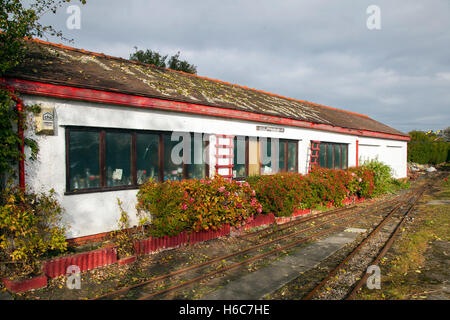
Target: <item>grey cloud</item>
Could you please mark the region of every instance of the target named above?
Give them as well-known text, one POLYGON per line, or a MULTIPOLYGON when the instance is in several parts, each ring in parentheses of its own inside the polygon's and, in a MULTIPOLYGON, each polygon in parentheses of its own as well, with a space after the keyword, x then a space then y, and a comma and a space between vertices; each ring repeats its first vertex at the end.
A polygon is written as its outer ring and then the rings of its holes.
POLYGON ((441 129, 450 125, 450 4, 449 0, 359 1, 291 1, 247 0, 135 1, 90 0, 82 8, 82 30, 67 30, 65 26, 66 13, 64 9, 53 15, 46 15, 43 20, 62 30, 67 37, 76 39, 73 46, 127 58, 135 45, 172 54, 180 50, 183 57, 197 66, 199 74, 295 98, 311 101, 368 115, 377 120, 404 131, 415 129, 441 129), (366 7, 375 3, 381 8, 382 30, 372 32, 366 28, 366 7))

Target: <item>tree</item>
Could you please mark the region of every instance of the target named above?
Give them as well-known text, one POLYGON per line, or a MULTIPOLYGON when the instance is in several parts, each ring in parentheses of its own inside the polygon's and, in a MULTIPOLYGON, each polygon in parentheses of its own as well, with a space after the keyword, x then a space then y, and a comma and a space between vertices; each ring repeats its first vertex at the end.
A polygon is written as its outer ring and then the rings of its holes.
MULTIPOLYGON (((47 35, 55 36, 65 40, 61 31, 57 31, 51 26, 44 26, 38 21, 43 15, 50 11, 56 13, 57 9, 70 0, 35 0, 25 7, 22 1, 14 0, 0 0, 0 77, 3 77, 7 71, 21 63, 25 56, 26 50, 25 39, 47 35)), ((25 156, 17 150, 21 140, 15 127, 20 126, 25 130, 25 121, 19 122, 19 118, 25 118, 25 112, 18 111, 13 100, 14 92, 0 87, 0 175, 14 175, 15 171, 14 169, 17 163, 25 156)), ((31 147, 32 151, 32 158, 35 157, 38 149, 35 141, 25 138, 24 142, 26 146, 31 147)), ((25 107, 25 111, 31 109, 36 110, 36 108, 25 107)), ((78 0, 84 4, 86 0, 78 0)))
POLYGON ((427 132, 419 131, 412 131, 408 133, 410 134, 411 140, 408 144, 408 161, 417 163, 422 164, 438 164, 447 161, 448 157, 448 151, 450 148, 449 143, 445 141, 445 139, 440 138, 437 134, 431 131, 427 132))
POLYGON ((165 68, 166 66, 165 60, 167 59, 168 55, 163 56, 159 53, 155 51, 149 50, 147 49, 146 51, 140 50, 135 46, 134 49, 135 47, 136 52, 130 55, 130 60, 141 62, 143 63, 155 65, 155 66, 165 68))
POLYGON ((135 45, 135 52, 130 55, 130 60, 136 61, 157 66, 158 67, 167 68, 188 73, 194 74, 198 73, 195 65, 189 63, 185 60, 179 60, 180 52, 170 57, 167 63, 166 62, 168 55, 163 55, 157 52, 148 49, 144 51, 139 49, 135 45))
POLYGON ((185 60, 181 61, 180 59, 179 61, 180 52, 177 52, 177 54, 172 56, 169 60, 168 64, 168 68, 175 70, 182 71, 188 73, 195 74, 197 73, 196 66, 190 64, 185 60))

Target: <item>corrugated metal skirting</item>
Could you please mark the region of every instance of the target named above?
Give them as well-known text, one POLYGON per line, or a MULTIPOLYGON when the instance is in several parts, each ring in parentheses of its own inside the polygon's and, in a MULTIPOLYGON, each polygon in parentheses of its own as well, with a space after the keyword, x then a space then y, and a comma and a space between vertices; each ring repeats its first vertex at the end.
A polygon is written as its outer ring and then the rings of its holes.
POLYGON ((77 254, 72 256, 68 256, 45 261, 42 268, 44 273, 50 278, 59 277, 57 276, 65 275, 69 266, 74 265, 79 267, 81 272, 93 269, 99 267, 112 264, 117 261, 117 252, 116 248, 104 248, 98 250, 77 254))

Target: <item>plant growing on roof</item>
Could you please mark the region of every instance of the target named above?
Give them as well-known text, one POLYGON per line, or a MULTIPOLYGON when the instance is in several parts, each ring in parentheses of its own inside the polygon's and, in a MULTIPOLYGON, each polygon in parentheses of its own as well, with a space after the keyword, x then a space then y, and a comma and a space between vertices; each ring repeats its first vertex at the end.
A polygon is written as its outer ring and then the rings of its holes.
POLYGON ((173 70, 182 71, 187 73, 196 74, 197 70, 195 65, 191 64, 185 60, 179 60, 180 54, 179 50, 175 55, 171 56, 167 62, 168 55, 163 55, 156 51, 148 50, 140 50, 135 46, 135 52, 130 55, 130 60, 136 61, 157 66, 157 67, 166 68, 166 67, 173 70))

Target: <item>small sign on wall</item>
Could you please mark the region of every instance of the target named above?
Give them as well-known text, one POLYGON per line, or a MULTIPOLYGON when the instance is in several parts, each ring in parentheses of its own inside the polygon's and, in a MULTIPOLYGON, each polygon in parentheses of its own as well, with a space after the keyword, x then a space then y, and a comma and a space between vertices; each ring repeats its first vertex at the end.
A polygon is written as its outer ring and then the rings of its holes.
POLYGON ((257 131, 261 131, 278 132, 284 132, 284 128, 268 126, 263 126, 257 125, 256 127, 257 131))
POLYGON ((36 117, 36 134, 54 135, 54 108, 46 107, 41 107, 41 111, 36 117))

